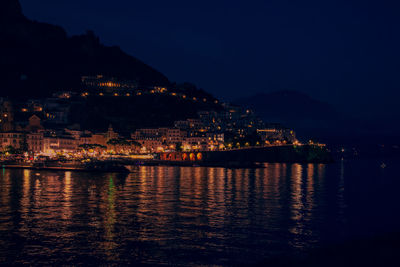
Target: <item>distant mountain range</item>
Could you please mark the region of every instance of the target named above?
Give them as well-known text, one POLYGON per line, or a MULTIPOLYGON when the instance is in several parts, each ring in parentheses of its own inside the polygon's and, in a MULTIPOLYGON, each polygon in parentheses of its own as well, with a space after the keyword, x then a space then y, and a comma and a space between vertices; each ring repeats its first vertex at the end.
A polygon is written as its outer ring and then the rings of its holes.
POLYGON ((295 91, 277 91, 270 93, 259 93, 252 96, 239 99, 235 101, 238 104, 248 106, 256 110, 261 117, 268 119, 268 121, 280 121, 284 122, 289 121, 298 121, 307 120, 320 121, 333 120, 339 118, 341 115, 330 105, 312 98, 309 96, 303 93, 295 91))
POLYGON ((49 92, 66 89, 70 90, 79 88, 81 76, 101 74, 118 78, 137 81, 140 86, 155 85, 168 86, 170 83, 166 76, 136 58, 125 53, 118 47, 109 47, 102 45, 92 31, 84 35, 68 37, 64 29, 60 27, 27 19, 23 14, 18 0, 1 0, 0 5, 0 90, 0 96, 35 96, 48 95, 49 92))
POLYGON ((397 142, 398 140, 393 128, 375 121, 371 121, 367 118, 361 119, 357 119, 353 118, 352 114, 344 113, 335 109, 332 105, 313 98, 303 93, 295 91, 278 91, 269 93, 260 93, 252 96, 240 98, 234 101, 236 104, 244 106, 254 110, 264 121, 269 122, 281 123, 285 126, 296 130, 298 137, 303 140, 308 138, 329 143, 361 143, 397 142))
POLYGON ((249 108, 255 111, 265 122, 280 123, 287 127, 295 129, 300 137, 310 137, 323 138, 329 133, 330 129, 333 125, 337 125, 342 116, 331 106, 329 104, 318 101, 305 94, 295 91, 278 91, 270 93, 259 93, 255 95, 238 99, 235 103, 249 108))

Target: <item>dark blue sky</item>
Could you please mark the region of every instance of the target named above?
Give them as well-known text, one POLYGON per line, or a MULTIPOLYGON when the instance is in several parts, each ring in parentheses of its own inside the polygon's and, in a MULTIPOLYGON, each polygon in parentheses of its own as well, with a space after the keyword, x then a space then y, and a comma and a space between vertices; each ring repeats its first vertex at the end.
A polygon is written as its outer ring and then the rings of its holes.
POLYGON ((200 1, 148 0, 144 1, 108 0, 21 0, 24 12, 29 18, 63 26, 69 34, 79 34, 90 28, 108 45, 117 45, 130 54, 137 57, 167 75, 171 81, 190 81, 224 99, 232 99, 262 91, 267 92, 283 89, 298 90, 358 114, 369 114, 377 117, 398 114, 400 59, 400 10, 396 1, 352 1, 348 0, 290 1, 279 0, 267 1, 215 1, 204 0, 200 1))

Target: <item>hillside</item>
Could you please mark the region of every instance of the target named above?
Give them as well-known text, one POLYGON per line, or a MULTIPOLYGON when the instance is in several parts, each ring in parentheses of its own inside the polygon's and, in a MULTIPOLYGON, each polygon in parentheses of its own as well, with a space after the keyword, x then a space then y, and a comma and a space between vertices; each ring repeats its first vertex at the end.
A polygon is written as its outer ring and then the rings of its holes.
POLYGON ((322 102, 312 98, 309 96, 300 92, 294 91, 277 91, 270 93, 260 93, 253 96, 242 98, 235 101, 238 104, 247 106, 257 111, 257 113, 268 121, 279 121, 283 122, 287 121, 310 120, 321 120, 321 121, 337 119, 340 115, 334 108, 327 103, 322 102))
POLYGON ((32 21, 24 16, 18 0, 1 0, 0 5, 0 71, 1 87, 0 96, 45 96, 56 90, 79 90, 81 76, 101 74, 136 81, 140 86, 157 85, 167 86, 171 83, 164 75, 136 58, 125 53, 118 47, 109 47, 102 45, 98 38, 91 32, 78 36, 69 37, 63 28, 49 24, 32 21))
POLYGON ((139 87, 138 91, 147 92, 142 94, 136 94, 132 88, 128 97, 125 92, 121 92, 118 97, 104 95, 100 97, 98 93, 105 88, 91 88, 89 97, 66 100, 62 105, 68 106, 70 124, 79 125, 83 129, 98 131, 105 131, 110 123, 120 132, 128 133, 139 127, 151 127, 172 126, 174 121, 196 117, 199 110, 221 110, 222 106, 212 95, 190 83, 176 84, 170 82, 164 75, 132 56, 126 54, 117 47, 109 47, 102 45, 98 38, 91 31, 84 35, 69 37, 61 27, 29 20, 23 14, 19 0, 2 0, 0 4, 0 67, 0 97, 6 97, 19 102, 23 102, 31 98, 36 99, 50 97, 53 92, 64 91, 76 92, 80 95, 88 90, 81 82, 81 76, 94 76, 99 74, 119 80, 133 81, 139 87), (149 93, 154 86, 168 87, 165 93, 159 94, 149 93))
POLYGON ((222 106, 215 104, 211 101, 204 102, 185 99, 177 96, 156 94, 154 95, 144 94, 139 96, 135 95, 128 97, 124 96, 114 97, 108 97, 90 96, 83 102, 80 101, 73 104, 71 108, 70 121, 71 124, 80 124, 82 129, 88 129, 97 132, 101 132, 106 130, 111 123, 119 133, 130 133, 139 128, 146 128, 169 127, 174 126, 174 121, 197 117, 197 112, 201 110, 221 110, 222 106))
POLYGON ((365 132, 365 126, 362 122, 352 119, 351 116, 345 116, 333 108, 330 104, 320 101, 300 92, 294 91, 277 91, 270 93, 260 93, 253 96, 241 98, 235 101, 237 104, 245 106, 254 110, 264 121, 269 122, 281 123, 287 127, 295 129, 299 138, 305 140, 312 139, 330 143, 347 141, 355 136, 363 135, 365 132))

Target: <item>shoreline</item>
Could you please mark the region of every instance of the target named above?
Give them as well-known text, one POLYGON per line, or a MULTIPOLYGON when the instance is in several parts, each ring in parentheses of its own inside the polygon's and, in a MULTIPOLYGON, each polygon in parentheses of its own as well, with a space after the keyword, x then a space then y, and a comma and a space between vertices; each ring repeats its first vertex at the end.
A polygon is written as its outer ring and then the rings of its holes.
POLYGON ((6 161, 0 162, 3 168, 14 169, 23 169, 40 170, 94 172, 133 172, 135 167, 144 166, 167 166, 190 167, 209 167, 232 168, 264 168, 266 163, 308 164, 306 163, 325 164, 334 162, 331 152, 325 147, 310 145, 305 145, 301 146, 282 146, 251 148, 237 150, 184 152, 167 152, 158 154, 158 158, 141 160, 135 159, 119 159, 100 161, 93 161, 85 163, 74 161, 65 162, 55 161, 48 161, 32 163, 27 163, 15 161, 6 161))

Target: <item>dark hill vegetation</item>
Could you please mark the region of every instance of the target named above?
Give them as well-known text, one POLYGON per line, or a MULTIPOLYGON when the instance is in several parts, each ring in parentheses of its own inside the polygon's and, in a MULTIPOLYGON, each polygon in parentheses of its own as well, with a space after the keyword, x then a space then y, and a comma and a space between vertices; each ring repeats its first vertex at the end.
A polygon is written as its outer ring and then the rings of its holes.
POLYGON ((80 101, 73 105, 71 109, 70 119, 72 124, 80 124, 82 129, 87 129, 95 131, 105 131, 110 123, 119 132, 127 134, 139 128, 145 128, 168 127, 173 126, 174 121, 197 117, 198 110, 222 110, 221 106, 210 101, 206 102, 201 101, 197 101, 169 95, 158 95, 144 94, 139 96, 135 95, 130 97, 122 96, 117 97, 113 96, 104 97, 94 96, 90 96, 84 101, 80 101))
POLYGON ((0 64, 1 96, 22 96, 31 97, 46 96, 50 93, 57 90, 80 90, 81 75, 95 75, 99 74, 137 81, 140 86, 152 86, 159 85, 166 86, 170 84, 167 78, 162 74, 136 58, 126 54, 119 47, 108 47, 101 44, 98 37, 92 32, 79 36, 68 37, 64 29, 60 27, 44 23, 35 22, 28 19, 22 14, 21 7, 18 0, 1 0, 0 5, 0 64))
POLYGON ((1 0, 0 5, 0 95, 19 101, 29 98, 41 98, 49 97, 56 91, 88 92, 81 80, 81 76, 94 76, 99 74, 119 80, 134 81, 140 90, 147 92, 140 96, 131 91, 131 97, 122 96, 118 97, 108 96, 99 97, 100 88, 94 88, 86 99, 79 98, 70 100, 70 124, 80 124, 82 129, 104 131, 111 123, 118 131, 128 133, 137 128, 146 127, 153 127, 172 126, 174 121, 196 117, 199 110, 221 110, 222 108, 213 96, 189 83, 179 84, 171 83, 165 76, 136 58, 126 54, 119 47, 108 47, 101 44, 98 37, 90 31, 83 35, 69 37, 61 27, 29 20, 23 14, 18 0, 1 0), (155 86, 168 87, 167 92, 162 94, 152 94, 148 93, 155 86))

